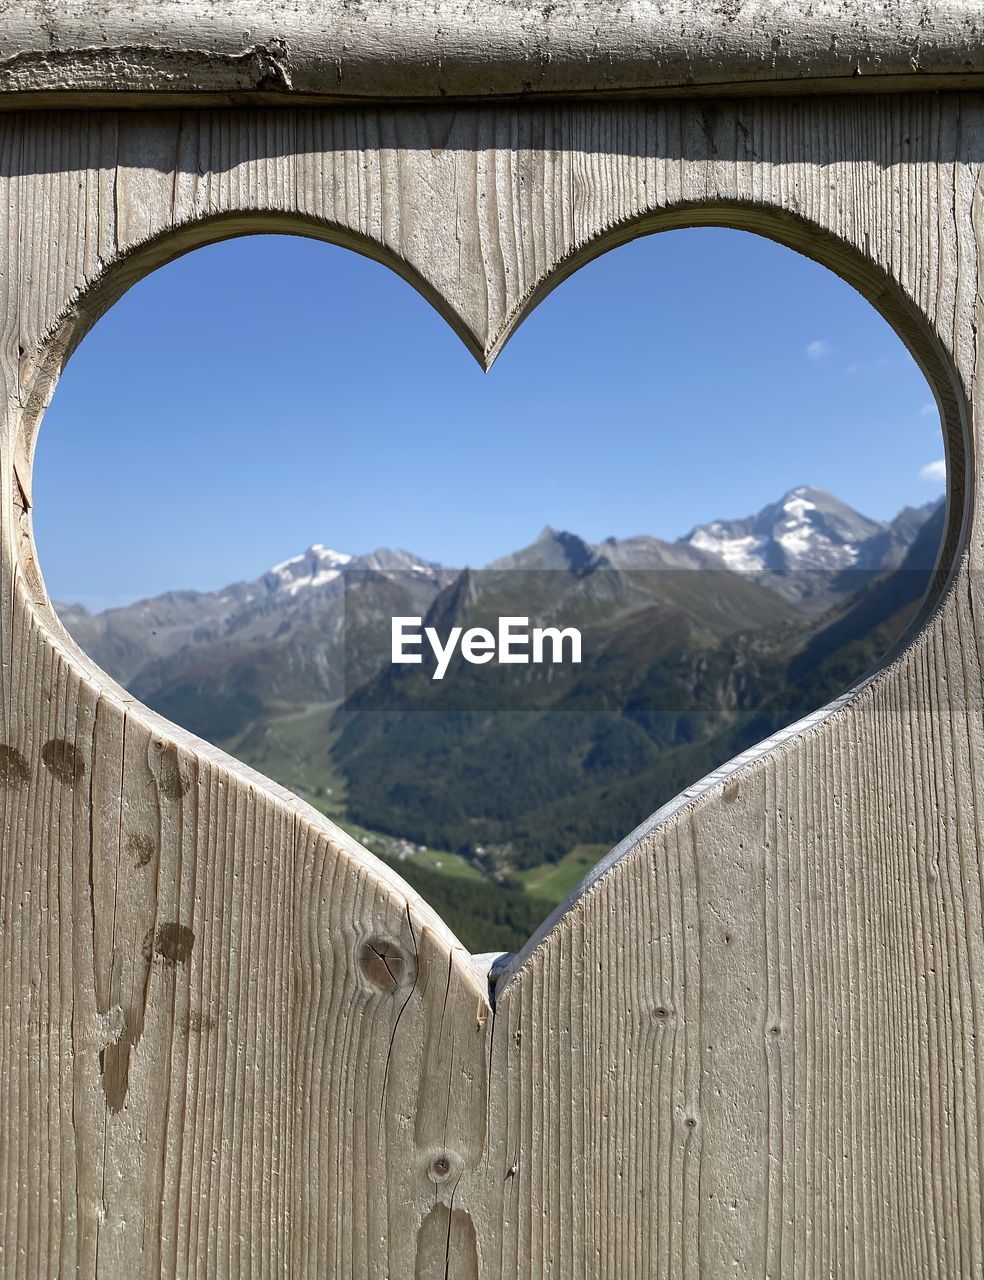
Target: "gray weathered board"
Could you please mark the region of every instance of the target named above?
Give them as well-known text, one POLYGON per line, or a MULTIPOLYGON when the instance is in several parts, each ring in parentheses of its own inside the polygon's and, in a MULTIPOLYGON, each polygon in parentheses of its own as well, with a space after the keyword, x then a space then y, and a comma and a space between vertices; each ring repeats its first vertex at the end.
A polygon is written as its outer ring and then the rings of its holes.
MULTIPOLYGON (((693 1277, 937 1279, 981 1277, 984 1073, 984 713, 980 408, 984 394, 984 95, 973 93, 796 97, 448 106, 299 106, 4 114, 0 119, 2 329, 0 337, 0 1274, 4 1277, 337 1277, 341 1280, 693 1277), (426 904, 360 846, 291 795, 140 706, 77 650, 51 612, 30 531, 34 437, 63 362, 89 326, 132 281, 180 252, 227 235, 274 229, 322 237, 375 256, 409 278, 486 361, 549 288, 595 254, 639 234, 701 222, 754 229, 812 255, 859 288, 899 330, 934 385, 945 423, 951 483, 945 559, 917 632, 871 682, 694 789, 633 835, 499 977, 492 1003, 485 973, 426 904)), ((115 496, 91 493, 93 522, 115 496)))

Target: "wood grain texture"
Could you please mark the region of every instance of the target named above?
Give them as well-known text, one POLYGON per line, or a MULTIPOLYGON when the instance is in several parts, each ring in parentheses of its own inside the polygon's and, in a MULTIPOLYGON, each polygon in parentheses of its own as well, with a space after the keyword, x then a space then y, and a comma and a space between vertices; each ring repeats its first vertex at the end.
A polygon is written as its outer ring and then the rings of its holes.
POLYGON ((312 109, 7 116, 0 123, 3 186, 0 492, 0 1267, 3 1277, 455 1277, 463 1280, 720 1276, 945 1280, 982 1274, 981 1168, 984 784, 979 419, 983 388, 984 98, 963 96, 384 111, 312 109), (952 486, 947 572, 915 636, 860 693, 704 786, 635 835, 500 978, 493 1012, 483 974, 430 909, 368 853, 290 795, 136 704, 74 648, 48 605, 31 538, 30 464, 35 434, 61 364, 89 325, 131 281, 176 253, 226 234, 275 229, 303 231, 371 252, 415 282, 487 364, 544 292, 594 254, 638 233, 700 222, 727 222, 782 239, 840 271, 890 317, 929 374, 944 414, 952 486))
POLYGON ((294 102, 532 98, 537 96, 698 94, 923 91, 984 86, 984 17, 976 0, 910 0, 876 4, 865 0, 731 0, 711 4, 696 0, 622 0, 614 6, 575 0, 283 0, 169 0, 164 11, 157 0, 0 0, 0 109, 53 105, 272 104, 294 102))

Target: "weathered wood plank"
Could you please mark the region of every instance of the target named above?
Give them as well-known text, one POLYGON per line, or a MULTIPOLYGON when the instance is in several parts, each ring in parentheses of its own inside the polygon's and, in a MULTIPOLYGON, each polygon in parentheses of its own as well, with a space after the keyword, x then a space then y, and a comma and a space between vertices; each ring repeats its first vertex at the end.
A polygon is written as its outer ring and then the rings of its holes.
POLYGON ((932 4, 863 5, 854 0, 787 0, 782 6, 745 0, 707 6, 690 0, 623 0, 615 10, 563 0, 546 5, 530 0, 330 0, 238 0, 234 8, 221 0, 169 0, 165 23, 154 0, 0 0, 0 109, 28 105, 232 105, 394 100, 503 99, 556 95, 654 96, 732 93, 934 91, 944 87, 981 87, 984 72, 981 14, 973 0, 933 0, 932 4))
POLYGON ((979 507, 982 298, 984 99, 942 97, 397 110, 313 110, 6 116, 0 124, 5 233, 0 246, 0 674, 0 1273, 12 1276, 565 1276, 975 1277, 983 1270, 981 1206, 982 754, 984 747, 979 507), (595 253, 640 232, 718 220, 777 237, 838 269, 895 323, 934 383, 949 436, 952 577, 918 635, 866 689, 705 785, 631 838, 500 978, 493 1014, 482 974, 431 910, 364 850, 288 794, 135 704, 73 647, 47 604, 30 533, 30 459, 41 414, 64 355, 127 284, 172 255, 221 234, 297 229, 373 253, 413 280, 487 363, 546 291, 595 253))

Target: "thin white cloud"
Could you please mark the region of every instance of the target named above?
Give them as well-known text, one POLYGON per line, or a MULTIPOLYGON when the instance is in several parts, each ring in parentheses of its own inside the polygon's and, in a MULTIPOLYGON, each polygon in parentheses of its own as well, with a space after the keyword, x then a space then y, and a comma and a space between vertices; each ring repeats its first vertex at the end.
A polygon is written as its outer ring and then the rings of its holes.
POLYGON ((941 459, 929 463, 922 467, 919 472, 919 478, 925 481, 937 484, 945 483, 946 477, 946 466, 945 461, 941 459))
POLYGON ((923 405, 919 411, 921 416, 928 417, 936 416, 938 412, 937 405, 933 402, 928 402, 923 405))
POLYGON ((805 352, 808 358, 813 361, 818 361, 824 358, 829 352, 829 345, 826 341, 819 339, 815 339, 807 344, 805 348, 805 352))

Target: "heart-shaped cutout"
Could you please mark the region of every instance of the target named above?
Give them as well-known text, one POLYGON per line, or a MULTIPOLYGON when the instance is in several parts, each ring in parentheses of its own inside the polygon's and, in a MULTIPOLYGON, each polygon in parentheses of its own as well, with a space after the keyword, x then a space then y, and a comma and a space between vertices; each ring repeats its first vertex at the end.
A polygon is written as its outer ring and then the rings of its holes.
MULTIPOLYGON (((289 787, 350 831, 419 890, 474 951, 518 951, 556 907, 597 877, 603 854, 691 781, 833 698, 888 651, 920 600, 935 559, 944 514, 918 469, 941 451, 929 389, 896 338, 870 308, 821 268, 754 236, 703 231, 640 242, 585 269, 534 318, 523 360, 500 362, 488 384, 462 363, 453 338, 386 269, 309 242, 243 240, 188 258, 147 280, 88 339, 50 409, 38 485, 42 508, 84 531, 83 513, 71 505, 81 466, 119 480, 117 577, 197 587, 197 592, 153 594, 104 612, 62 607, 61 619, 94 659, 147 704, 289 787), (853 423, 873 411, 908 422, 908 439, 880 480, 881 512, 923 498, 893 521, 867 518, 826 492, 798 485, 748 520, 702 520, 687 534, 678 494, 646 529, 647 496, 624 499, 642 458, 656 476, 694 473, 705 446, 671 442, 695 376, 684 357, 712 313, 720 326, 716 345, 698 350, 728 390, 700 407, 716 466, 704 465, 701 515, 715 511, 724 478, 759 494, 804 471, 830 481, 831 449, 850 443, 856 464, 885 450, 878 429, 860 441, 853 423), (390 620, 407 614, 460 632, 514 614, 584 631, 580 662, 464 663, 463 647, 415 666, 392 667, 390 620), (336 546, 425 545, 426 554, 343 555, 317 544, 252 581, 200 591, 296 541, 326 536, 314 490, 329 474, 366 475, 359 436, 395 463, 369 478, 370 504, 340 498, 327 523, 336 546), (292 464, 251 476, 272 422, 278 422, 276 453, 307 460, 289 514, 250 524, 230 559, 228 527, 294 478, 292 464), (163 491, 158 444, 171 424, 171 456, 180 459, 194 436, 201 474, 163 491), (255 278, 289 282, 267 299, 266 315, 297 311, 295 330, 244 316, 255 278), (174 568, 141 529, 161 526, 176 503, 192 527, 169 550, 188 566, 174 568), (376 389, 367 352, 368 324, 376 325, 371 353, 416 335, 388 383, 376 389), (661 279, 672 324, 646 328, 645 278, 661 279), (125 450, 111 429, 94 441, 77 422, 98 412, 103 423, 141 422, 125 450), (622 440, 609 428, 601 458, 591 448, 599 412, 632 425, 622 440), (756 437, 711 425, 755 410, 765 418, 756 437), (601 338, 584 339, 603 296, 620 300, 601 338), (460 442, 460 406, 480 390, 470 451, 460 442), (492 555, 548 522, 561 524, 504 559, 492 555), (326 328, 321 302, 333 280, 344 303, 326 328), (239 504, 224 507, 211 472, 220 469, 239 504), (544 375, 570 349, 577 377, 544 375), (791 402, 805 418, 798 434, 781 430, 791 402), (163 515, 150 520, 144 487, 156 485, 163 515), (698 270, 720 285, 710 300, 693 282, 698 270), (414 514, 439 507, 441 492, 454 494, 442 519, 414 514), (494 567, 464 574, 449 565, 494 559, 494 567), (330 383, 316 361, 325 344, 333 351, 330 383), (232 404, 216 365, 233 364, 232 404), (840 429, 818 447, 819 424, 834 419, 840 429), (289 367, 293 402, 284 400, 278 368, 289 367), (424 402, 429 431, 418 430, 413 400, 424 402), (306 528, 295 512, 307 499, 316 514, 306 528), (430 345, 442 378, 422 372, 430 345), (124 369, 107 404, 108 368, 124 369), (176 329, 192 298, 190 332, 176 329), (650 405, 652 377, 660 381, 659 408, 650 405), (67 465, 74 482, 59 489, 57 475, 67 465), (644 359, 650 346, 662 353, 655 370, 644 359)), ((64 579, 55 532, 40 526, 45 557, 64 579)), ((117 584, 92 580, 89 595, 111 595, 117 584)), ((83 549, 67 544, 72 568, 83 549)))

